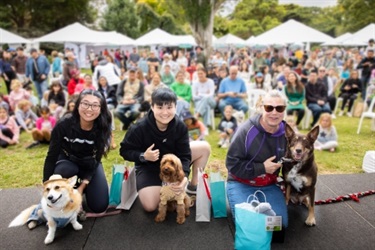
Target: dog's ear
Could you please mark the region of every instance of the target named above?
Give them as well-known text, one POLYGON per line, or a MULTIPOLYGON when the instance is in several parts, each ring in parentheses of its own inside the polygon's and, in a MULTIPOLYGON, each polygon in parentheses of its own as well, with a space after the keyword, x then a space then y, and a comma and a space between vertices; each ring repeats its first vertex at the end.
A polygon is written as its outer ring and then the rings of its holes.
POLYGON ((312 142, 316 142, 315 141, 317 138, 319 134, 319 126, 315 126, 307 135, 308 139, 312 142))
POLYGON ((294 137, 295 133, 293 129, 286 123, 285 124, 285 135, 287 139, 290 138, 294 137))
POLYGON ((177 180, 181 182, 185 176, 183 169, 182 164, 180 159, 176 157, 174 161, 174 163, 176 167, 176 176, 177 180))
POLYGON ((74 187, 77 182, 77 176, 74 176, 70 178, 67 180, 67 182, 70 186, 74 187))

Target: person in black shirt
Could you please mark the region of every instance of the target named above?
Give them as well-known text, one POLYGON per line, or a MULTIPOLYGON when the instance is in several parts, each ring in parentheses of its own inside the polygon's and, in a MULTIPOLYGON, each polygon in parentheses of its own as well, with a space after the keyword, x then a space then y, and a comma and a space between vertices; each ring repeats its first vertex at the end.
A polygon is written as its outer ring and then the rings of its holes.
POLYGON ((80 94, 76 102, 75 108, 72 113, 61 118, 52 131, 50 145, 44 165, 43 181, 48 180, 51 175, 58 174, 65 178, 69 178, 75 175, 80 179, 78 189, 80 193, 85 192, 86 196, 87 205, 93 212, 98 213, 105 211, 108 206, 109 198, 108 185, 101 161, 102 157, 107 155, 110 147, 111 135, 111 123, 112 119, 107 107, 106 101, 100 92, 93 90, 84 90, 80 94))

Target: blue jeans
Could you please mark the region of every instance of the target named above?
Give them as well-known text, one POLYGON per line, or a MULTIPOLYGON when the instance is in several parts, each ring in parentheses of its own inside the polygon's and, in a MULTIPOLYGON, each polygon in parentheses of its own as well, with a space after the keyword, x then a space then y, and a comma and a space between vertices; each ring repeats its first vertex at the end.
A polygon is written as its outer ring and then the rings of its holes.
POLYGON ((223 114, 225 106, 230 105, 236 110, 238 111, 242 111, 241 110, 246 114, 248 110, 248 106, 244 99, 239 98, 233 102, 226 101, 225 99, 220 99, 219 104, 219 109, 221 112, 223 114))
POLYGON ((214 121, 211 121, 211 110, 215 108, 216 104, 214 97, 203 97, 201 100, 197 101, 194 102, 195 108, 195 112, 200 114, 203 118, 204 125, 207 126, 211 126, 214 121))
MULTIPOLYGON (((274 184, 272 185, 260 187, 256 187, 245 184, 235 181, 228 181, 227 186, 227 195, 230 207, 234 220, 235 216, 235 204, 239 204, 247 201, 249 195, 254 194, 257 190, 261 190, 266 196, 266 199, 270 204, 277 216, 282 216, 282 224, 284 228, 288 228, 288 217, 287 208, 284 195, 279 187, 274 184)), ((264 198, 262 194, 257 194, 257 198, 258 198, 260 202, 264 202, 264 198)))
POLYGON ((331 114, 332 112, 330 108, 329 104, 328 102, 321 106, 315 103, 312 103, 308 104, 308 108, 312 111, 313 117, 313 121, 311 125, 312 126, 314 126, 318 120, 322 112, 323 113, 329 113, 331 114))
POLYGON ((367 76, 362 76, 361 79, 361 96, 363 101, 365 100, 366 96, 366 92, 369 80, 370 80, 371 76, 371 75, 367 76))
POLYGON ((125 127, 129 127, 130 124, 138 117, 140 113, 139 110, 140 104, 136 103, 137 104, 129 105, 119 104, 117 107, 115 111, 115 116, 118 117, 125 127))
POLYGON ((48 87, 47 80, 45 80, 41 82, 35 81, 33 82, 35 87, 37 91, 39 101, 42 100, 44 92, 47 91, 48 87))

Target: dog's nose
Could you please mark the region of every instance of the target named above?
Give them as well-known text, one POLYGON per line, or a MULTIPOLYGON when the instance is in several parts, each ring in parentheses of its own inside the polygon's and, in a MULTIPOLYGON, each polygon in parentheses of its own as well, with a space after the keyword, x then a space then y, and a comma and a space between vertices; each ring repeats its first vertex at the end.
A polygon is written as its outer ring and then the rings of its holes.
POLYGON ((52 200, 53 198, 53 196, 51 195, 47 197, 48 200, 52 200))
POLYGON ((300 154, 301 152, 302 154, 302 149, 296 149, 296 153, 300 154))

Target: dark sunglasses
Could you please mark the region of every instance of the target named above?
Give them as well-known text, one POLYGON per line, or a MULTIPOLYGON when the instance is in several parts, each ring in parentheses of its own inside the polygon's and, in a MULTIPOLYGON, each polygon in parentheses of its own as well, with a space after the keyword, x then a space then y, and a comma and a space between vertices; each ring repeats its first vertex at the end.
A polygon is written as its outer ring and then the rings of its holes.
POLYGON ((285 111, 286 106, 282 105, 278 106, 267 105, 263 105, 264 108, 266 112, 272 112, 275 108, 277 112, 281 113, 285 111))

